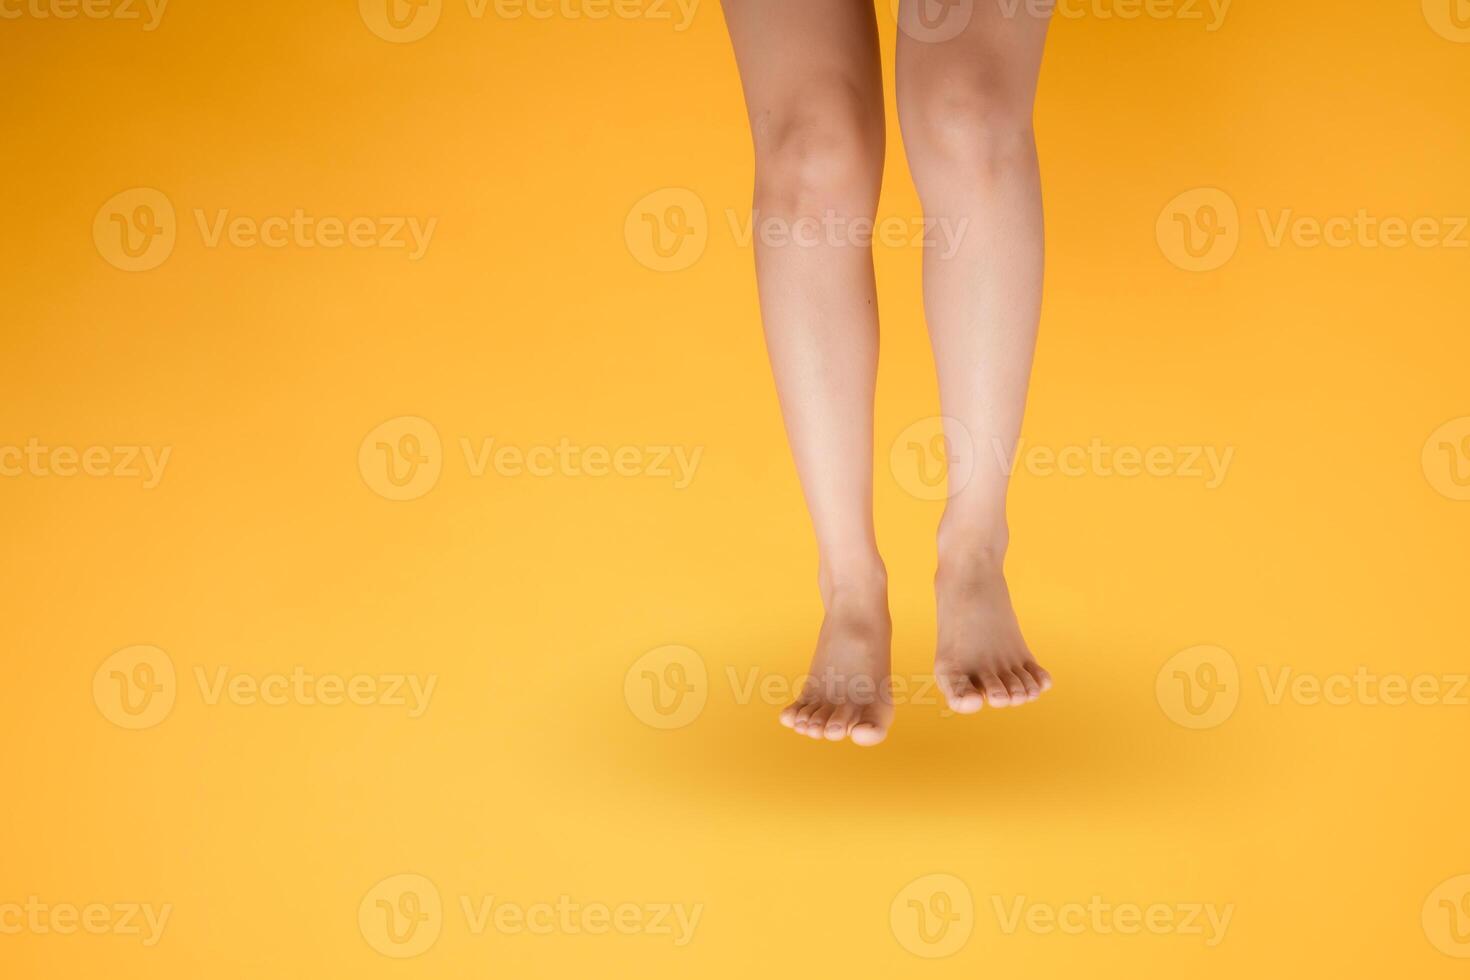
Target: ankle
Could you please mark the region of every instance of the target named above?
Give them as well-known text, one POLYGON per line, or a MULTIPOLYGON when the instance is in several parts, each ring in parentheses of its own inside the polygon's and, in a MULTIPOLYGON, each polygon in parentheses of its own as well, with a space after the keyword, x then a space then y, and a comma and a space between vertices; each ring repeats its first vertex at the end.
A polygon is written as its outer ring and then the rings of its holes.
POLYGON ((977 578, 1003 577, 1004 562, 1009 541, 1009 533, 1004 523, 997 525, 974 523, 964 523, 946 518, 941 523, 938 534, 938 561, 937 578, 941 580, 973 580, 977 578))
POLYGON ((824 559, 819 566, 818 583, 824 606, 829 611, 839 607, 887 608, 887 573, 881 558, 874 554, 870 556, 829 561, 824 559))

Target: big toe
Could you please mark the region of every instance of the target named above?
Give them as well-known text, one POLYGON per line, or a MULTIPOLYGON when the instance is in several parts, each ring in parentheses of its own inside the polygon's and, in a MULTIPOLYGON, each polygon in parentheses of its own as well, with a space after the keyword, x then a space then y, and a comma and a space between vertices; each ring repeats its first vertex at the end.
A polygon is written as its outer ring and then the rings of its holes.
POLYGON ((851 729, 848 736, 853 743, 860 746, 874 746, 885 740, 888 732, 888 719, 881 710, 870 707, 863 711, 851 729))
POLYGON ((983 708, 984 697, 969 675, 959 672, 946 671, 938 674, 939 682, 951 710, 959 714, 974 714, 983 708))

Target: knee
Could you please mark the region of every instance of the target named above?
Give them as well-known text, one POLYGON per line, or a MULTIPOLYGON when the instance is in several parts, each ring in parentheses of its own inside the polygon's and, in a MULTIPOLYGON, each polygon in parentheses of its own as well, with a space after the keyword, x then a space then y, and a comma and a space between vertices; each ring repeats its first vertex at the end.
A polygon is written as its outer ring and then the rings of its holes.
POLYGON ((874 210, 882 177, 884 135, 881 107, 868 108, 855 92, 840 89, 832 94, 812 96, 795 105, 766 113, 755 121, 754 136, 756 151, 756 208, 779 213, 821 216, 822 212, 863 213, 874 210))
POLYGON ((951 178, 968 182, 993 180, 1019 168, 1035 168, 1035 145, 1030 94, 1018 93, 995 81, 946 80, 926 87, 903 104, 903 131, 917 181, 930 183, 951 178))

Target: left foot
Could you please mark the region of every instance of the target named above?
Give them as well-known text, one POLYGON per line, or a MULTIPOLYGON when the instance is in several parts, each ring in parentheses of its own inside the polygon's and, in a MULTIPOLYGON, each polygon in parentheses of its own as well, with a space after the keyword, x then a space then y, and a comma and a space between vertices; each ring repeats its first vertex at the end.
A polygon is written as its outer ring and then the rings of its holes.
POLYGON ((852 590, 823 590, 826 613, 809 673, 797 700, 785 708, 778 717, 782 725, 808 737, 836 741, 847 739, 860 746, 874 746, 886 738, 893 712, 890 679, 891 625, 887 603, 886 577, 879 577, 868 587, 852 590))
POLYGON ((1034 700, 1053 685, 1050 674, 1036 662, 1024 640, 1012 606, 1000 557, 949 561, 941 554, 940 570, 936 577, 938 636, 935 676, 953 712, 972 715, 988 703, 994 707, 1020 706, 1034 700))

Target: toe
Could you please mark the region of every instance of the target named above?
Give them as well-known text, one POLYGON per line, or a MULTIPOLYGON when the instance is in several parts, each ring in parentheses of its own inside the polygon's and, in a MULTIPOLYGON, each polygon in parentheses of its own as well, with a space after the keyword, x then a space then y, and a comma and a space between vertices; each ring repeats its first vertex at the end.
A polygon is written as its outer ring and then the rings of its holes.
POLYGON ((1051 688, 1053 683, 1052 678, 1048 671, 1036 663, 1033 662, 1026 665, 1026 670, 1037 683, 1041 692, 1045 692, 1051 688))
POLYGON ((799 734, 805 734, 810 722, 811 716, 823 706, 818 700, 799 705, 793 726, 794 730, 799 734))
POLYGON ((824 734, 829 741, 839 741, 845 738, 851 729, 856 719, 856 711, 849 705, 843 704, 836 707, 826 724, 824 734))
POLYGON ((1025 686, 1013 671, 1007 670, 1000 673, 1001 680, 1006 685, 1012 704, 1020 704, 1028 701, 1025 686))
POLYGON ((826 726, 833 712, 833 706, 829 704, 823 704, 808 718, 805 734, 814 739, 823 739, 825 732, 826 726))
POLYGON ((1013 674, 1020 680, 1024 687, 1027 700, 1033 701, 1042 693, 1038 682, 1024 666, 1013 669, 1013 674))
POLYGON ((999 707, 1007 706, 1010 702, 1008 687, 996 673, 982 673, 980 677, 981 685, 986 699, 992 706, 999 707))
POLYGON ((800 702, 793 702, 782 710, 779 716, 779 723, 784 727, 793 728, 799 711, 802 706, 800 702))
POLYGON ((867 747, 879 744, 886 738, 887 730, 885 726, 876 720, 868 719, 862 719, 852 729, 849 736, 850 740, 856 745, 867 747))
POLYGON ((937 679, 951 710, 960 714, 972 714, 979 711, 983 705, 983 696, 970 676, 964 673, 952 672, 937 672, 937 679))

